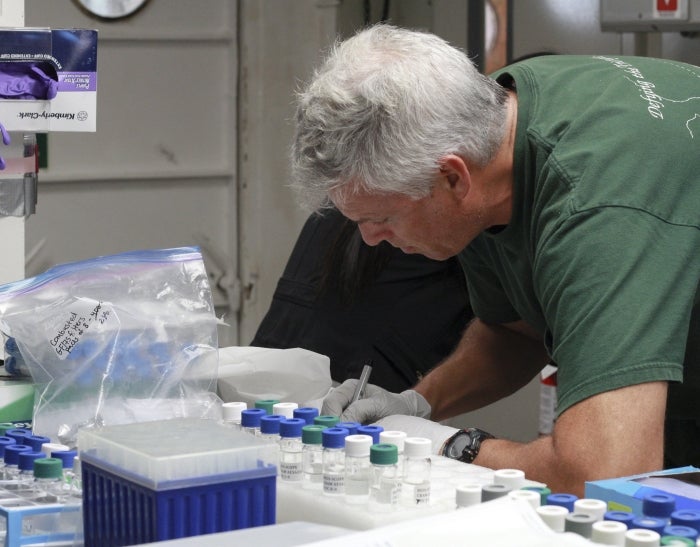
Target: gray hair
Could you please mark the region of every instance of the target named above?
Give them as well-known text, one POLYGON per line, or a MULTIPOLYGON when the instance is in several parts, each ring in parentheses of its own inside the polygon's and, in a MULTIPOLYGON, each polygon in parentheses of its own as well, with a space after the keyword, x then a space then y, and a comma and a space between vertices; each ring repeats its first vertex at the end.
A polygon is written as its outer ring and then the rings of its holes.
POLYGON ((334 199, 360 189, 370 192, 397 193, 416 198, 428 196, 439 167, 439 159, 448 154, 456 154, 480 166, 490 162, 504 137, 506 91, 496 82, 479 72, 465 53, 432 34, 380 24, 363 30, 344 42, 337 42, 307 88, 298 94, 295 135, 292 146, 292 185, 297 191, 302 205, 314 210, 329 205, 328 192, 334 192, 334 199))

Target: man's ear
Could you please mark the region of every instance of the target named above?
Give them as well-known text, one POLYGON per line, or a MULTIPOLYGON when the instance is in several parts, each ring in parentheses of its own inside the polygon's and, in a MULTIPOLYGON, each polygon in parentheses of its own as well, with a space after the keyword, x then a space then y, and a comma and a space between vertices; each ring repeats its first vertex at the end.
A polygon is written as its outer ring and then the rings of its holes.
POLYGON ((469 192, 471 185, 471 178, 469 170, 464 160, 460 157, 453 154, 449 154, 440 159, 440 170, 444 177, 447 183, 449 191, 455 194, 458 199, 463 199, 469 192))

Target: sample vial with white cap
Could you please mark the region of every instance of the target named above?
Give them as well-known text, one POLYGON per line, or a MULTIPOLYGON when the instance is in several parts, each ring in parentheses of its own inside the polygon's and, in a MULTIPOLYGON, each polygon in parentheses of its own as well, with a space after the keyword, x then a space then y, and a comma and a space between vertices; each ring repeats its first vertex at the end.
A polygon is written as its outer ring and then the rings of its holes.
POLYGON ((222 404, 223 423, 236 429, 241 429, 241 412, 247 409, 247 404, 244 402, 227 402, 222 404))
POLYGON ((625 534, 625 547, 660 547, 661 535, 657 532, 652 530, 642 529, 629 529, 625 534))
POLYGON ((624 547, 625 543, 625 534, 627 530, 627 526, 623 523, 618 521, 610 521, 602 520, 596 522, 593 524, 590 538, 593 542, 605 545, 614 545, 620 547, 624 547))
POLYGON ((598 521, 604 519, 605 514, 608 510, 606 502, 602 500, 589 498, 582 498, 574 501, 574 513, 580 513, 589 515, 593 517, 598 521))
POLYGON ((274 415, 280 415, 288 419, 294 418, 294 410, 298 409, 298 404, 293 402, 281 402, 273 404, 272 413, 274 415))
POLYGON ((379 432, 378 438, 376 442, 386 444, 394 444, 397 446, 399 471, 403 473, 404 463, 404 444, 405 440, 408 436, 406 432, 394 430, 384 430, 379 432))
POLYGON ((536 509, 536 512, 549 528, 556 532, 564 532, 565 528, 566 517, 569 513, 569 511, 566 507, 559 505, 543 505, 536 509))
POLYGON ((482 492, 482 488, 481 484, 475 483, 467 483, 465 484, 460 484, 456 486, 456 496, 455 500, 457 508, 461 508, 479 504, 481 503, 482 492))
POLYGON ((525 478, 525 474, 522 470, 516 469, 499 469, 494 471, 493 484, 500 484, 506 486, 510 490, 515 490, 523 488, 526 483, 525 478))
POLYGON ((370 449, 373 444, 371 436, 356 434, 345 437, 345 498, 348 503, 357 504, 361 504, 368 501, 370 488, 370 449))
POLYGON ((426 505, 430 502, 431 486, 431 464, 432 442, 429 438, 415 437, 406 437, 403 443, 404 449, 404 456, 402 477, 403 483, 402 487, 403 499, 411 505, 426 505))
POLYGON ((519 489, 508 492, 507 496, 512 499, 525 501, 529 504, 535 509, 541 506, 541 497, 539 493, 532 490, 519 489))

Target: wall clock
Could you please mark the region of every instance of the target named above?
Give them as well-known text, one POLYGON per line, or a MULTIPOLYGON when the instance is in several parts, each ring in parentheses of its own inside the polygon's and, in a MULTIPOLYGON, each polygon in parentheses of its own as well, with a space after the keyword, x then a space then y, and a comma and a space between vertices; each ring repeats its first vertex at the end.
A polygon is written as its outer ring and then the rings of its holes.
POLYGON ((139 10, 146 4, 148 0, 74 0, 84 11, 93 16, 105 19, 115 20, 131 16, 139 10))

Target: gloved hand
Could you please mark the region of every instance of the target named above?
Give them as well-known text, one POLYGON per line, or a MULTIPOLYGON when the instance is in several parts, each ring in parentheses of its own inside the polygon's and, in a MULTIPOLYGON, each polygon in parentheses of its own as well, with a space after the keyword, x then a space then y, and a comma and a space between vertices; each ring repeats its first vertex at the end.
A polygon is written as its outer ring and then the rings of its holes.
POLYGON ((432 454, 441 455, 443 446, 446 441, 456 433, 459 429, 426 419, 414 416, 398 415, 384 417, 374 425, 381 425, 385 430, 398 431, 403 431, 410 437, 421 437, 430 439, 432 442, 432 454))
POLYGON ((322 414, 340 416, 341 421, 352 421, 364 424, 369 424, 387 416, 399 414, 429 418, 431 411, 429 403, 419 394, 413 390, 406 390, 400 393, 392 393, 377 386, 370 384, 366 386, 364 398, 350 405, 358 380, 351 379, 344 382, 328 394, 324 400, 322 408, 322 414))
MULTIPOLYGON (((2 143, 5 145, 9 145, 11 142, 10 136, 8 132, 0 122, 0 133, 2 137, 2 143)), ((6 168, 6 164, 4 160, 0 155, 0 171, 6 168)))

